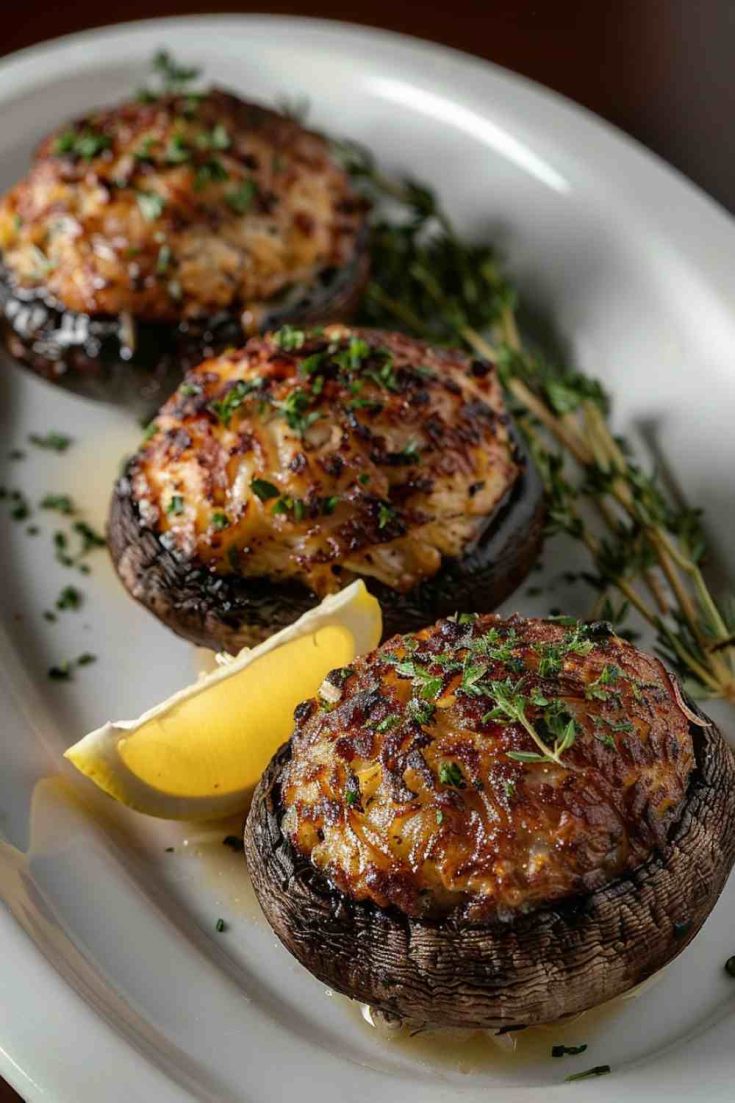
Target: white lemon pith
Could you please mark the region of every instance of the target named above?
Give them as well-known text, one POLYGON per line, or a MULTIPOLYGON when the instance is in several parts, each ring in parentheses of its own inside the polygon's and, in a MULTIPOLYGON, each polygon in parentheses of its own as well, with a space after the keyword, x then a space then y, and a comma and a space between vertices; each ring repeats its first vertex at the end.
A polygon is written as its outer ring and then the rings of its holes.
POLYGON ((361 582, 356 582, 330 598, 254 649, 246 649, 217 669, 134 720, 109 723, 86 736, 66 751, 65 757, 107 793, 128 806, 154 816, 173 819, 209 819, 226 816, 244 808, 273 752, 292 734, 294 707, 316 693, 327 672, 378 646, 382 627, 380 607, 361 582))

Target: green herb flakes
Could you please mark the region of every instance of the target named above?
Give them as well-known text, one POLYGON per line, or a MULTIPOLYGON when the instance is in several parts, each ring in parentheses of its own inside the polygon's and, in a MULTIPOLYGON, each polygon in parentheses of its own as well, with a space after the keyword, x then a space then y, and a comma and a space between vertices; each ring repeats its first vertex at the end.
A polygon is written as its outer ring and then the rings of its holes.
POLYGON ((43 435, 39 434, 30 434, 28 438, 33 445, 40 448, 55 451, 61 453, 66 452, 73 442, 73 438, 65 434, 54 431, 50 431, 43 435))
POLYGON ((73 156, 89 161, 110 148, 111 140, 108 135, 86 128, 80 131, 67 130, 56 139, 53 146, 53 153, 58 156, 73 156))
POLYGON ((273 340, 277 347, 284 351, 289 352, 296 351, 303 347, 306 339, 306 334, 304 330, 296 328, 290 325, 284 325, 273 334, 273 340))
POLYGON ((458 788, 465 787, 464 777, 461 769, 456 762, 443 762, 440 767, 439 774, 439 779, 442 784, 458 788))
POLYGON ((576 1056, 585 1052, 588 1048, 587 1044, 571 1045, 557 1044, 552 1046, 551 1055, 554 1058, 560 1058, 567 1055, 572 1056, 576 1056))
POLYGON ((241 182, 237 187, 232 190, 225 193, 225 200, 233 212, 241 216, 247 213, 250 209, 257 193, 257 186, 254 181, 246 179, 241 182))
POLYGON ((154 221, 160 218, 166 206, 166 202, 165 198, 156 192, 138 191, 136 195, 137 204, 143 217, 146 221, 154 221))
POLYGON ((47 494, 39 503, 39 507, 43 510, 55 511, 65 515, 72 515, 75 511, 75 507, 71 497, 67 494, 47 494))
POLYGON ((81 606, 83 602, 83 594, 78 589, 70 585, 63 588, 58 597, 55 604, 56 609, 60 611, 71 610, 78 610, 81 606))
POLYGON ((250 487, 253 493, 263 502, 279 497, 280 492, 277 486, 267 480, 259 478, 255 478, 251 480, 250 487))
POLYGON ((209 408, 225 427, 229 427, 233 414, 237 411, 247 398, 259 390, 262 385, 262 380, 258 377, 250 380, 239 380, 233 384, 221 399, 211 402, 209 408))

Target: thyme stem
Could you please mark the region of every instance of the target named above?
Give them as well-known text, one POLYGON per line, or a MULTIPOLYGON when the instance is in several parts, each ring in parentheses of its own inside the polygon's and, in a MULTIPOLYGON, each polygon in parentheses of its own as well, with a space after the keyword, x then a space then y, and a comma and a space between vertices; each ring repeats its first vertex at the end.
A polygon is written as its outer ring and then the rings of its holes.
POLYGON ((475 353, 497 364, 513 410, 546 482, 552 530, 564 531, 585 545, 597 573, 588 579, 601 591, 597 607, 612 619, 621 620, 629 604, 656 633, 659 651, 706 692, 735 702, 735 614, 717 603, 698 564, 704 548, 696 512, 671 504, 655 477, 646 475, 630 457, 625 442, 614 436, 607 419, 607 399, 598 381, 565 367, 551 365, 527 349, 520 333, 515 308, 515 293, 487 246, 462 243, 432 192, 419 182, 390 180, 375 165, 369 153, 351 145, 348 151, 349 170, 379 197, 389 196, 391 211, 400 208, 397 218, 376 223, 373 233, 373 262, 381 282, 370 286, 365 308, 369 324, 397 324, 430 341, 465 344, 475 353), (593 532, 574 499, 600 517, 605 535, 593 532), (626 601, 616 614, 606 594, 614 588, 626 601), (571 475, 566 460, 577 465, 571 475), (650 601, 638 591, 643 587, 650 601))

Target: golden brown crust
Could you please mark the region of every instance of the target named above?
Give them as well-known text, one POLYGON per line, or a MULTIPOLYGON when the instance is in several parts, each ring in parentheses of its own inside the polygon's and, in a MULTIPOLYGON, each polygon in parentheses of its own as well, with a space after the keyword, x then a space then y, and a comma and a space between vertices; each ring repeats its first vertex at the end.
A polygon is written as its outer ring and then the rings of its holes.
POLYGON ((222 311, 243 313, 245 331, 257 329, 262 305, 295 285, 309 285, 323 272, 352 262, 365 218, 364 206, 331 156, 326 141, 294 121, 217 89, 201 95, 170 95, 96 111, 42 141, 29 174, 0 202, 0 248, 7 272, 20 289, 40 289, 68 310, 88 314, 130 314, 142 320, 165 322, 215 315, 222 311))
POLYGON ((456 351, 438 350, 403 335, 335 326, 307 332, 287 328, 204 364, 190 373, 155 421, 153 436, 140 450, 129 472, 132 491, 143 525, 160 533, 168 549, 217 573, 303 582, 317 596, 339 589, 352 575, 368 575, 403 593, 436 574, 445 557, 461 557, 475 545, 520 474, 495 370, 456 351))
POLYGON ((642 863, 663 843, 684 802, 694 761, 689 725, 660 662, 598 627, 566 626, 547 621, 484 616, 443 622, 412 637, 397 637, 327 681, 321 700, 301 707, 280 792, 285 813, 282 826, 292 845, 350 899, 397 907, 411 917, 451 913, 474 922, 507 917, 571 895, 594 891, 642 863), (551 749, 567 734, 567 747, 544 761, 525 721, 551 749))

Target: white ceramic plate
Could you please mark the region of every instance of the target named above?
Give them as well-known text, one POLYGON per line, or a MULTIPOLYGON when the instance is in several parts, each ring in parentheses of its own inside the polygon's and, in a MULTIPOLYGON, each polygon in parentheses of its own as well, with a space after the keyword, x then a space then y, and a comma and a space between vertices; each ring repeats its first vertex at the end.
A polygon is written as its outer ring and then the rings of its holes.
MULTIPOLYGON (((490 1101, 529 1103, 569 1098, 724 1101, 733 1099, 735 985, 721 966, 735 950, 732 883, 694 945, 641 997, 519 1045, 522 1056, 507 1059, 486 1041, 454 1048, 418 1038, 407 1044, 382 1041, 344 1000, 335 998, 290 959, 260 919, 238 857, 221 846, 222 829, 183 828, 127 814, 60 769, 62 748, 108 718, 131 716, 191 679, 195 654, 130 601, 115 581, 103 551, 92 558, 93 574, 84 579, 54 562, 50 536, 64 519, 37 511, 40 534, 32 538, 0 502, 3 530, 0 558, 0 688, 2 692, 0 823, 0 1070, 27 1099, 74 1103, 201 1100, 275 1103, 295 1092, 304 1103, 490 1101), (84 608, 48 624, 41 616, 67 582, 77 582, 87 594, 84 608), (48 681, 47 667, 89 649, 99 657, 69 684, 48 681), (561 1083, 566 1073, 609 1062, 613 1075, 580 1085, 561 1083), (583 1058, 550 1060, 549 1047, 557 1040, 588 1042, 583 1058), (214 932, 220 915, 229 929, 214 932)), ((263 101, 306 95, 316 125, 367 142, 390 169, 405 170, 436 185, 464 229, 500 240, 527 298, 553 317, 578 364, 604 377, 615 396, 617 424, 662 448, 690 501, 706 509, 707 527, 721 569, 732 561, 735 382, 735 231, 722 211, 633 142, 557 97, 501 70, 451 51, 392 35, 321 22, 263 17, 223 17, 154 22, 89 33, 27 51, 0 64, 0 183, 4 189, 23 173, 34 143, 47 129, 94 104, 114 101, 145 80, 148 58, 159 45, 204 68, 207 77, 263 101)), ((102 526, 109 489, 122 455, 138 441, 139 427, 118 412, 63 393, 4 363, 0 377, 3 485, 22 488, 33 503, 48 491, 71 492, 93 523, 102 526), (29 432, 69 432, 76 444, 62 456, 27 445, 29 432), (15 446, 28 453, 23 461, 6 458, 15 446)), ((585 613, 590 595, 558 588, 551 603, 585 613)), ((545 612, 550 598, 531 600, 522 590, 508 607, 545 612)), ((559 546, 545 573, 551 580, 569 563, 569 551, 559 546)))

